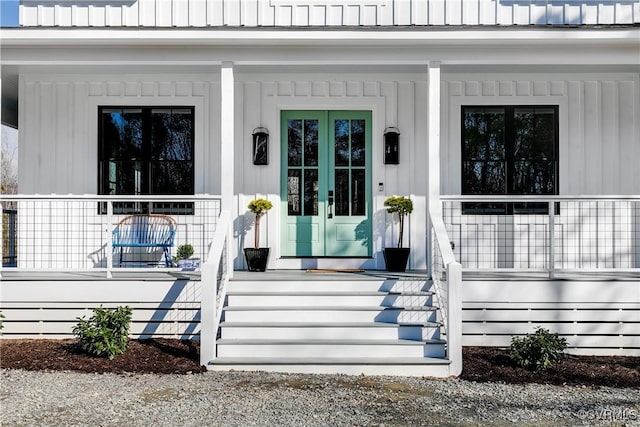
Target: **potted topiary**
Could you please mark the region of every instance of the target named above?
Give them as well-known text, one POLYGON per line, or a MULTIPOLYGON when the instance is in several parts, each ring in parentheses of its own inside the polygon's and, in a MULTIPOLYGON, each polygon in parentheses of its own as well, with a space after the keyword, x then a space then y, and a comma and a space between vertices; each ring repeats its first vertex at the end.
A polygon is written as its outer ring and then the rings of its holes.
POLYGON ((190 244, 184 244, 179 246, 174 258, 174 262, 178 267, 183 268, 200 268, 200 259, 191 257, 194 252, 193 246, 190 244))
POLYGON ((245 257, 249 271, 265 271, 267 264, 269 252, 269 248, 260 248, 259 244, 260 236, 260 220, 273 206, 271 202, 265 199, 254 199, 248 205, 248 209, 255 214, 255 225, 254 248, 245 248, 244 251, 245 257))
POLYGON ((388 272, 404 272, 409 258, 410 248, 403 248, 403 242, 404 224, 405 216, 409 215, 413 210, 413 204, 410 198, 403 196, 391 196, 385 200, 384 205, 387 208, 387 212, 391 214, 397 213, 399 220, 399 230, 397 246, 394 248, 387 248, 383 249, 383 254, 388 272))

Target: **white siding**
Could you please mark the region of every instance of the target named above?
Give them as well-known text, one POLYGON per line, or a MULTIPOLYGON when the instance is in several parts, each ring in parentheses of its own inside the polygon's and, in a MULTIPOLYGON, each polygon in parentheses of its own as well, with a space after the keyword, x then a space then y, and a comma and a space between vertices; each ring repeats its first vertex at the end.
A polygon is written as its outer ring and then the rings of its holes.
POLYGON ((101 305, 106 308, 115 308, 122 305, 129 305, 133 310, 130 337, 135 338, 161 337, 183 339, 198 339, 200 327, 200 281, 176 280, 167 281, 155 280, 146 282, 121 280, 63 281, 6 281, 2 283, 2 300, 0 308, 5 316, 3 334, 3 338, 72 338, 72 327, 78 323, 77 317, 91 317, 93 309, 101 305))
POLYGON ((475 280, 465 281, 463 285, 463 346, 509 346, 512 336, 530 333, 539 325, 566 338, 571 352, 583 354, 626 355, 640 356, 640 288, 637 281, 602 281, 594 279, 586 281, 529 281, 525 280, 507 281, 475 280))
POLYGON ((559 105, 559 195, 640 195, 640 170, 637 166, 637 161, 640 157, 640 133, 637 119, 640 115, 640 83, 637 74, 575 75, 476 74, 472 75, 451 74, 443 76, 442 157, 442 194, 461 194, 461 128, 460 105, 559 105))
POLYGON ((219 170, 219 130, 220 114, 218 73, 209 76, 197 75, 145 75, 123 78, 116 75, 22 75, 20 86, 20 113, 19 126, 21 130, 19 152, 23 167, 19 167, 19 191, 24 194, 97 194, 98 124, 98 106, 195 106, 195 124, 196 194, 219 194, 219 176, 211 171, 219 170))
POLYGON ((219 26, 244 27, 267 26, 381 26, 435 25, 527 25, 567 24, 571 25, 628 24, 640 22, 640 0, 606 0, 596 1, 570 0, 547 2, 528 0, 507 1, 501 0, 274 0, 123 0, 108 2, 97 2, 58 0, 22 0, 21 5, 21 26, 127 26, 188 27, 219 26))

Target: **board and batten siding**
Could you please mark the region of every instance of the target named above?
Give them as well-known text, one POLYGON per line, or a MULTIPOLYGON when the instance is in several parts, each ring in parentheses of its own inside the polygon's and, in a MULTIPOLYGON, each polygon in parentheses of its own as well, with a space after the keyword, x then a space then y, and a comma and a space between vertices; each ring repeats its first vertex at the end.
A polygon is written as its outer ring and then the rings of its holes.
POLYGON ((443 104, 441 159, 442 181, 441 194, 461 194, 461 105, 559 105, 559 195, 640 195, 640 169, 638 165, 640 152, 640 75, 631 73, 621 74, 472 74, 443 74, 442 96, 443 104))
MULTIPOLYGON (((236 98, 236 142, 235 161, 238 214, 242 230, 247 230, 243 238, 248 242, 253 242, 252 214, 247 214, 247 203, 255 197, 266 197, 274 202, 274 208, 263 220, 261 244, 275 248, 279 247, 280 193, 281 166, 280 161, 280 112, 286 110, 361 110, 372 111, 372 129, 373 244, 374 259, 367 262, 364 268, 385 269, 380 250, 396 241, 397 226, 393 226, 383 206, 384 199, 393 194, 411 195, 415 210, 410 217, 405 239, 411 246, 411 268, 426 269, 426 248, 425 244, 427 207, 427 170, 425 166, 427 157, 427 90, 426 73, 369 74, 363 72, 354 73, 270 75, 266 74, 239 74, 236 98), (266 127, 270 134, 268 167, 252 165, 251 131, 258 126, 266 127), (384 165, 383 160, 383 131, 388 126, 397 126, 401 133, 400 165, 384 165)), ((272 264, 271 269, 285 266, 272 264)), ((243 257, 239 256, 237 262, 243 262, 243 257)))
POLYGON ((214 172, 220 168, 219 144, 220 100, 220 83, 216 72, 209 76, 195 75, 158 75, 132 76, 126 79, 115 75, 20 75, 19 128, 20 132, 19 159, 26 165, 19 168, 19 191, 23 194, 97 194, 98 182, 97 170, 98 158, 98 106, 195 106, 195 194, 220 194, 220 176, 214 172))
POLYGON ((470 25, 583 25, 628 24, 640 22, 640 0, 561 0, 557 1, 517 0, 291 0, 118 0, 93 2, 66 0, 22 0, 20 8, 20 25, 27 27, 41 26, 78 27, 248 27, 381 26, 470 25))
POLYGON ((83 280, 65 281, 13 281, 5 279, 2 283, 2 298, 0 308, 5 316, 2 334, 3 338, 72 338, 72 329, 78 322, 77 317, 89 318, 92 314, 92 310, 100 306, 107 308, 115 308, 119 306, 129 306, 133 309, 130 336, 134 338, 156 338, 199 339, 200 327, 200 282, 186 279, 137 281, 125 280, 109 280, 96 278, 90 281, 83 280))

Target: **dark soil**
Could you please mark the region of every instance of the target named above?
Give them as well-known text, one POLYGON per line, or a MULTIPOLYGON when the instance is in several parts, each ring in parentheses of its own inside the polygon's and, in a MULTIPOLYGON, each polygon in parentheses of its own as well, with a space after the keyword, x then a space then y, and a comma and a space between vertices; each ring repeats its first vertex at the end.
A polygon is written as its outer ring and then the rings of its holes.
POLYGON ((512 384, 531 383, 566 385, 604 386, 624 388, 640 388, 640 357, 604 356, 583 356, 567 355, 563 360, 546 370, 533 372, 516 366, 510 359, 508 350, 500 349, 493 347, 464 347, 463 352, 463 371, 460 378, 471 381, 482 382, 503 382, 512 384))
POLYGON ((0 368, 52 371, 68 370, 95 373, 138 373, 183 374, 207 371, 204 367, 199 364, 199 343, 192 341, 183 341, 170 339, 131 340, 127 351, 111 360, 105 358, 86 355, 80 350, 73 339, 63 340, 33 339, 2 339, 0 343, 0 368))
MULTIPOLYGON (((52 371, 66 370, 97 373, 135 373, 180 374, 197 373, 207 371, 199 363, 199 342, 168 339, 131 340, 128 351, 112 360, 85 355, 77 347, 74 340, 50 340, 2 339, 0 343, 0 368, 52 371)), ((509 357, 508 350, 489 347, 465 347, 463 351, 463 366, 462 379, 479 382, 501 382, 514 384, 531 383, 640 388, 640 357, 598 356, 579 356, 567 355, 565 359, 548 370, 533 372, 515 366, 509 357)))

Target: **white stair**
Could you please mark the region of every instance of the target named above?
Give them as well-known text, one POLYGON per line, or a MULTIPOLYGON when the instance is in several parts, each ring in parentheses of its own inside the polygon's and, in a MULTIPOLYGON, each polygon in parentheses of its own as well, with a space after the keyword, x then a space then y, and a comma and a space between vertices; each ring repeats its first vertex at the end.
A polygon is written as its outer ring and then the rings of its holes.
POLYGON ((440 337, 439 309, 434 304, 435 298, 427 277, 391 276, 380 274, 307 276, 298 271, 298 275, 249 273, 239 274, 230 282, 217 345, 217 356, 207 368, 211 370, 263 370, 267 371, 435 376, 448 376, 448 363, 445 352, 446 343, 440 337))

